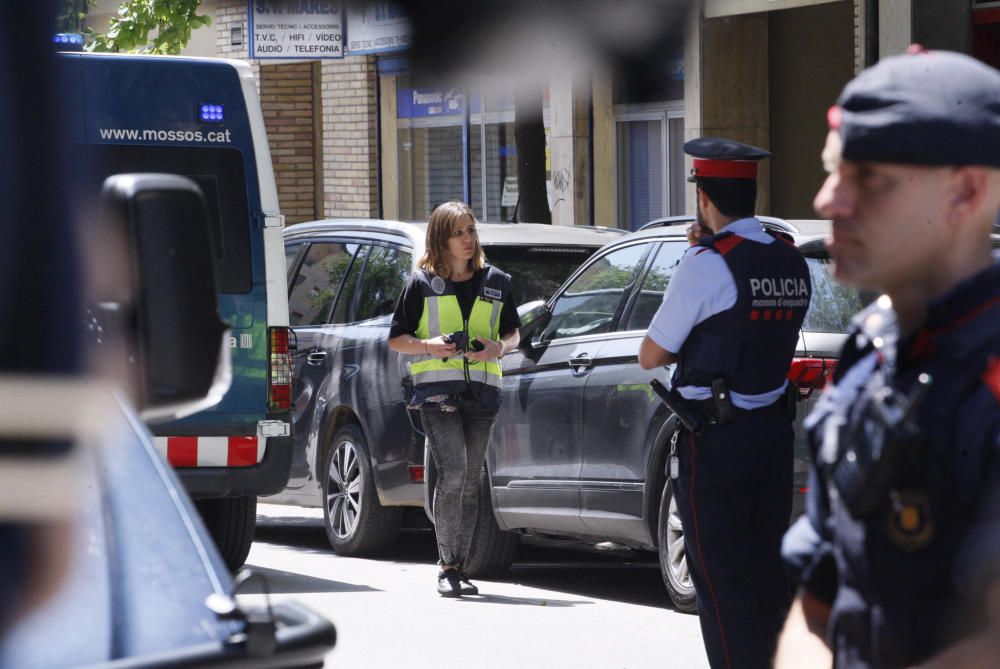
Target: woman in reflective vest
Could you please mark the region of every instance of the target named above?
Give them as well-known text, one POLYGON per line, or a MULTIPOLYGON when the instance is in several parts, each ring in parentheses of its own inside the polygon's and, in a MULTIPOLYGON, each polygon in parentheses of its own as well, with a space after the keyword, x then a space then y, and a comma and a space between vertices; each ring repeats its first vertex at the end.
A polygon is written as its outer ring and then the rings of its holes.
POLYGON ((389 347, 395 351, 412 356, 409 365, 414 388, 410 406, 418 409, 438 475, 433 505, 440 566, 437 588, 440 595, 448 597, 479 593, 463 571, 476 520, 481 469, 500 402, 501 356, 518 345, 520 321, 510 293, 510 276, 487 264, 476 233, 476 221, 469 206, 456 200, 439 205, 430 216, 426 234, 426 250, 398 301, 389 336, 389 347))

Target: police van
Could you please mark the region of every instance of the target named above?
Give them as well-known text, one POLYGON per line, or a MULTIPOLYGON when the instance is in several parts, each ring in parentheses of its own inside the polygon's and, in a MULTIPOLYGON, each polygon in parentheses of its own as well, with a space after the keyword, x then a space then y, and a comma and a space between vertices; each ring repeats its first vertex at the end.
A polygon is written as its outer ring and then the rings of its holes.
POLYGON ((208 200, 220 317, 231 327, 232 384, 222 400, 212 408, 170 423, 151 425, 158 449, 175 469, 195 502, 230 569, 243 564, 252 541, 256 517, 256 498, 283 490, 290 471, 290 370, 287 289, 282 237, 283 218, 278 212, 277 194, 263 120, 250 65, 232 60, 64 52, 59 56, 62 89, 77 113, 70 130, 84 187, 76 202, 96 202, 104 178, 115 173, 155 172, 185 175, 198 184, 208 200))

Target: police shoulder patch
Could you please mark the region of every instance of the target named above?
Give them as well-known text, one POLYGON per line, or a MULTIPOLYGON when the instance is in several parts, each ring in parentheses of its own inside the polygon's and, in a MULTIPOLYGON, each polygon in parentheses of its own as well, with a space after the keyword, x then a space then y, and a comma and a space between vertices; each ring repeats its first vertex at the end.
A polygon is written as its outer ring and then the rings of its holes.
POLYGON ((498 289, 488 287, 484 287, 483 292, 485 297, 495 300, 502 300, 502 291, 498 289))
POLYGON ((906 552, 916 552, 928 544, 934 536, 935 529, 928 496, 923 490, 894 491, 886 523, 887 535, 894 545, 906 552))

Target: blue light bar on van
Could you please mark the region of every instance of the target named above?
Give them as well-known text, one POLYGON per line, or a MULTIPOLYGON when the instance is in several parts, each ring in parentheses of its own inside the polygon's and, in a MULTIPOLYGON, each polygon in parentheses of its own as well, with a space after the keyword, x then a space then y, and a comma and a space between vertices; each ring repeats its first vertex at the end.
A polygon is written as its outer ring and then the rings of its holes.
POLYGON ((214 104, 202 104, 200 107, 200 112, 199 117, 202 122, 211 123, 219 123, 224 121, 224 109, 222 105, 214 104))
POLYGON ((56 33, 53 38, 53 43, 59 48, 63 50, 73 50, 75 51, 82 50, 84 42, 83 34, 73 33, 56 33))

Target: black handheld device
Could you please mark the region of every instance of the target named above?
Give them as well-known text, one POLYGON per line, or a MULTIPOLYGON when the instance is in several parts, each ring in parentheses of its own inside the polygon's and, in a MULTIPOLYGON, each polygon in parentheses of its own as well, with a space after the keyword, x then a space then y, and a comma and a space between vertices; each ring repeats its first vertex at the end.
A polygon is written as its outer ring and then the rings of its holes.
POLYGON ((477 339, 470 339, 466 332, 462 331, 457 331, 443 337, 445 342, 455 345, 456 349, 463 352, 470 352, 468 351, 478 352, 484 350, 485 346, 477 339))

